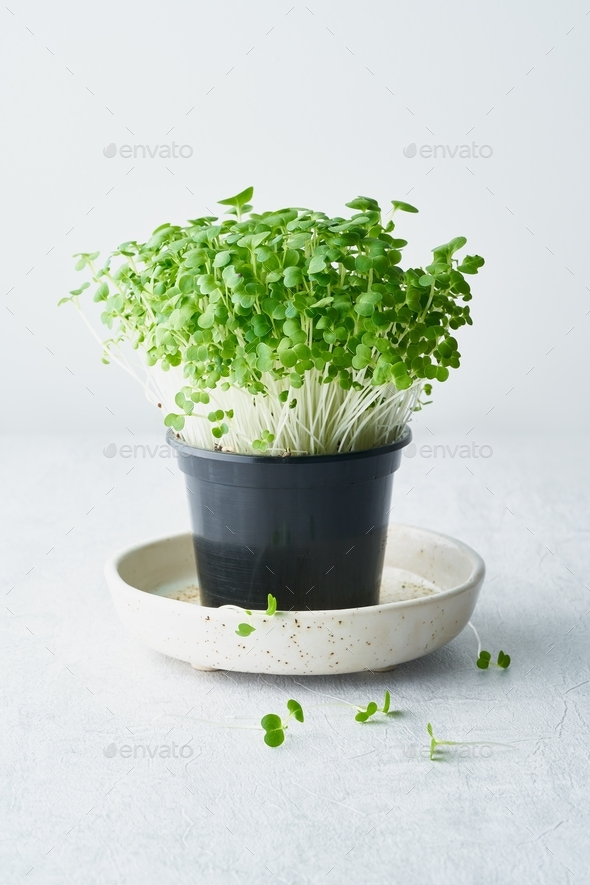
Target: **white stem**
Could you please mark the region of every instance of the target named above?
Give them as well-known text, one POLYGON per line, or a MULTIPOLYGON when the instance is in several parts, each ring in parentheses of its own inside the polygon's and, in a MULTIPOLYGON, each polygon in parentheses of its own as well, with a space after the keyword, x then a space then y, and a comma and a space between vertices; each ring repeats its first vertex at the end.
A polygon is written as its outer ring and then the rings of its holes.
POLYGON ((474 633, 476 637, 478 645, 477 657, 479 658, 482 648, 481 641, 478 633, 476 629, 470 620, 467 625, 470 626, 474 633))
MULTIPOLYGON (((202 414, 187 415, 180 438, 190 445, 210 450, 216 447, 242 454, 261 454, 251 444, 262 438, 265 431, 276 437, 265 452, 269 456, 308 454, 317 455, 359 451, 386 445, 399 438, 415 407, 423 384, 417 381, 409 390, 399 391, 392 385, 374 387, 369 384, 364 370, 351 373, 353 381, 363 387, 344 391, 336 381, 324 385, 327 369, 320 372, 314 369, 305 373, 303 387, 291 389, 288 378, 275 379, 269 373, 263 378, 268 394, 252 396, 243 388, 233 385, 225 392, 221 387, 208 391, 213 411, 233 412, 233 417, 223 417, 229 432, 218 440, 211 435, 213 424, 202 414), (285 391, 289 395, 284 403, 279 398, 285 391), (288 407, 294 398, 296 402, 293 408, 288 407)), ((174 398, 183 387, 193 388, 181 366, 164 371, 161 364, 146 368, 145 381, 140 378, 116 342, 110 344, 103 342, 77 304, 81 316, 106 355, 139 383, 150 402, 161 405, 164 415, 179 412, 174 398)))
POLYGON ((241 725, 225 722, 214 721, 205 719, 178 714, 166 714, 177 719, 185 720, 202 723, 219 727, 247 729, 252 729, 261 731, 263 730, 261 726, 249 725, 241 725))

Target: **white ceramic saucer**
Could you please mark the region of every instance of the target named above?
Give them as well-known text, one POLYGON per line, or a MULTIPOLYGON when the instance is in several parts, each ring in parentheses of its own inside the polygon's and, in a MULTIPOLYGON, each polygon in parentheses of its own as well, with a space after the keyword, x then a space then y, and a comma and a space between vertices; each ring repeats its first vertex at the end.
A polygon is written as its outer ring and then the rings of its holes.
POLYGON ((237 624, 248 620, 240 610, 230 606, 211 608, 200 606, 191 534, 179 535, 128 548, 112 557, 106 564, 105 573, 119 617, 131 634, 150 648, 192 664, 196 668, 299 675, 315 675, 384 670, 432 652, 456 637, 469 621, 486 573, 482 558, 462 542, 434 532, 403 525, 390 526, 379 605, 351 609, 278 613, 269 619, 263 612, 253 612, 255 631, 247 637, 236 636, 237 624))

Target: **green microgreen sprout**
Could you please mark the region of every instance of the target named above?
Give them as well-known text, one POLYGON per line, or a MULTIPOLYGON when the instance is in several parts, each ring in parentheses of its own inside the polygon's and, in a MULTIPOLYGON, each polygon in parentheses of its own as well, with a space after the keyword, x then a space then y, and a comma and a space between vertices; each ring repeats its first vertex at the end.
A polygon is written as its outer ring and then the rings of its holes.
POLYGON ((391 696, 389 691, 386 690, 382 707, 380 708, 376 702, 370 702, 365 709, 359 707, 355 719, 359 722, 365 722, 378 713, 393 715, 393 712, 390 713, 391 696))
POLYGON ((468 622, 476 637, 478 645, 476 665, 479 669, 487 670, 490 666, 505 670, 510 666, 511 660, 509 655, 500 650, 496 662, 491 660, 491 653, 482 649, 481 642, 478 632, 472 623, 468 622))
POLYGON ((242 214, 249 211, 253 208, 249 201, 252 199, 254 191, 253 187, 248 187, 236 196, 217 201, 221 205, 227 205, 233 207, 227 211, 227 214, 234 215, 236 216, 238 221, 241 221, 242 214))
POLYGON ((291 698, 287 703, 289 714, 284 721, 279 715, 273 713, 265 715, 261 720, 261 725, 265 732, 264 741, 269 747, 278 747, 285 741, 285 732, 288 727, 288 721, 292 716, 300 723, 304 723, 304 715, 303 710, 299 702, 291 698))
MULTIPOLYGON (((239 636, 243 637, 247 637, 256 630, 252 623, 243 622, 239 624, 235 632, 239 636)), ((247 615, 251 617, 253 613, 249 610, 244 610, 247 615)))
MULTIPOLYGON (((252 621, 252 610, 242 609, 249 618, 249 622, 244 622, 239 624, 235 632, 238 635, 242 637, 246 637, 256 630, 252 621)), ((267 608, 265 614, 269 617, 275 616, 277 609, 277 600, 272 594, 268 594, 267 601, 267 608)))
POLYGON ((438 747, 445 746, 498 746, 512 748, 511 744, 502 743, 490 741, 462 741, 442 740, 435 738, 432 725, 428 722, 427 727, 427 731, 430 737, 430 758, 432 762, 442 757, 436 755, 438 747))
POLYGON ((255 439, 252 443, 252 448, 258 452, 265 453, 274 441, 276 437, 268 430, 264 430, 261 435, 261 439, 255 439))
POLYGON ((475 665, 480 669, 484 670, 489 668, 490 666, 502 669, 506 669, 510 666, 511 658, 500 649, 496 663, 491 660, 491 654, 487 651, 480 651, 475 665))
POLYGON ((183 225, 162 223, 145 242, 129 239, 100 261, 98 252, 76 254, 76 270, 88 272, 108 336, 101 338, 79 308, 91 283, 83 282, 63 300, 73 303, 100 344, 103 362, 115 362, 139 382, 152 402, 162 408, 165 425, 189 444, 206 449, 271 456, 361 451, 398 440, 412 412, 427 404, 434 382, 444 383, 461 360, 456 331, 472 322, 469 303, 472 297, 468 279, 485 264, 479 255, 458 256, 467 241, 461 236, 433 249, 424 266, 402 268, 402 251, 407 244, 394 228, 400 216, 415 217, 416 207, 396 200, 386 218, 375 198, 361 196, 346 203, 350 218, 299 207, 254 213, 252 186, 221 202, 231 217, 201 216, 183 225), (134 365, 127 345, 141 357, 134 365))
POLYGON ((456 741, 440 740, 435 738, 432 725, 428 722, 427 727, 427 731, 430 737, 430 760, 435 762, 437 747, 442 746, 455 746, 468 743, 469 744, 480 743, 478 742, 466 742, 456 741))

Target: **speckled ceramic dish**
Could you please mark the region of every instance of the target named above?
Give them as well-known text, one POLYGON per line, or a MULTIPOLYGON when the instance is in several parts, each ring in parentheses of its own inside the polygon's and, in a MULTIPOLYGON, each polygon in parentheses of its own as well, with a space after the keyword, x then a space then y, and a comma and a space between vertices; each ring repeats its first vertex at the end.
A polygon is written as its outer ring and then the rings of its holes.
POLYGON ((469 621, 486 573, 482 558, 462 542, 434 532, 403 525, 390 526, 379 605, 328 611, 283 611, 270 618, 261 612, 254 612, 251 620, 256 629, 247 638, 236 635, 237 624, 249 620, 240 609, 229 606, 211 609, 200 604, 191 534, 178 535, 129 548, 110 558, 104 571, 120 619, 133 636, 153 649, 189 663, 196 668, 299 675, 316 675, 384 670, 434 651, 456 637, 469 621))

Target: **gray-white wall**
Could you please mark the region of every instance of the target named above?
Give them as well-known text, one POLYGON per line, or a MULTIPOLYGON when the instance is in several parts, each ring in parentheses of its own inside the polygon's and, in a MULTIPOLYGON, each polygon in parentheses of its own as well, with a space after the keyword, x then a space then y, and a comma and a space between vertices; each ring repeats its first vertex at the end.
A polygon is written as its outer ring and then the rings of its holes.
MULTIPOLYGON (((559 424, 577 431, 589 426, 587 342, 590 319, 590 278, 586 271, 589 142, 588 101, 590 18, 586 3, 430 2, 310 0, 310 6, 281 2, 116 2, 87 3, 8 0, 10 11, 2 8, 2 285, 1 296, 2 428, 26 431, 99 431, 111 436, 128 426, 137 432, 159 429, 160 419, 130 378, 100 363, 97 346, 70 306, 56 309, 56 302, 80 281, 70 256, 76 251, 108 250, 126 239, 141 239, 165 221, 181 222, 215 208, 215 202, 253 183, 257 210, 292 204, 341 213, 345 202, 360 193, 377 197, 385 206, 391 198, 406 199, 420 208, 419 216, 401 216, 397 230, 411 241, 405 253, 413 263, 427 263, 430 249, 457 234, 468 237, 468 251, 484 255, 487 265, 474 281, 473 328, 460 330, 461 369, 435 391, 435 402, 416 422, 460 436, 475 425, 480 441, 498 431, 545 431, 559 424), (170 144, 191 146, 192 157, 131 159, 103 156, 106 145, 170 144)), ((98 307, 89 305, 98 327, 98 307)))

